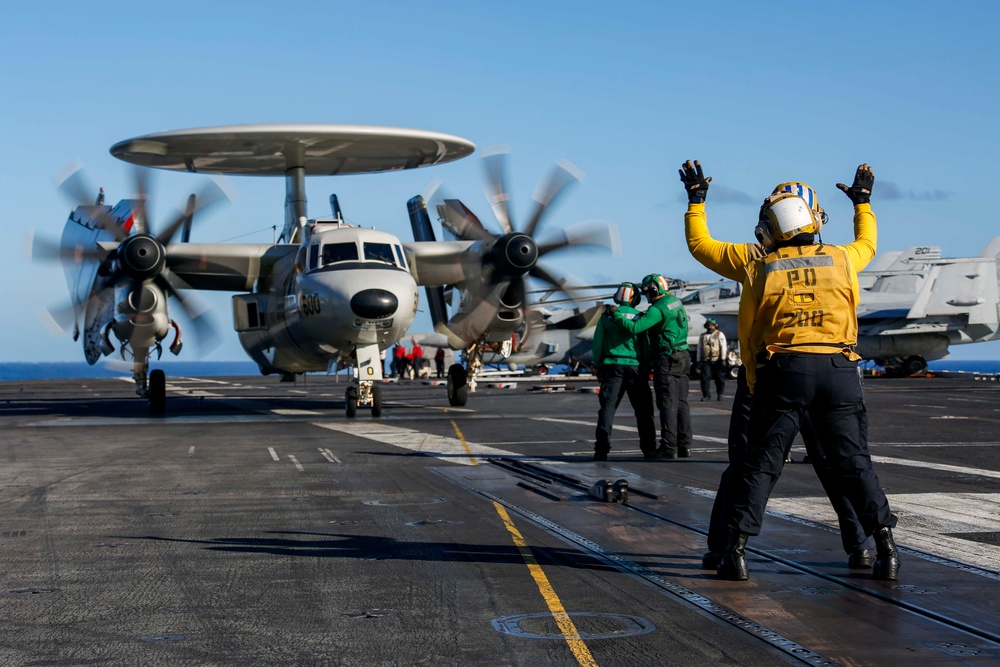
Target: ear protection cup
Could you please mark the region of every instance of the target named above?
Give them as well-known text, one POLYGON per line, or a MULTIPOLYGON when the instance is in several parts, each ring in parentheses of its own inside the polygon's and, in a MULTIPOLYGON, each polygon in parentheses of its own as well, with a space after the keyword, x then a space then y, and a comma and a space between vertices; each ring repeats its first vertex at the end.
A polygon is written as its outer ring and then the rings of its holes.
POLYGON ((822 228, 828 221, 828 216, 826 212, 821 208, 813 215, 816 219, 816 234, 819 234, 821 232, 822 228))
POLYGON ((774 244, 774 240, 770 233, 767 220, 765 216, 765 212, 767 205, 767 199, 760 209, 758 222, 754 229, 754 235, 760 245, 767 248, 774 244))
POLYGON ((767 248, 774 244, 774 240, 770 233, 766 224, 762 222, 759 222, 754 230, 755 237, 760 245, 767 248))

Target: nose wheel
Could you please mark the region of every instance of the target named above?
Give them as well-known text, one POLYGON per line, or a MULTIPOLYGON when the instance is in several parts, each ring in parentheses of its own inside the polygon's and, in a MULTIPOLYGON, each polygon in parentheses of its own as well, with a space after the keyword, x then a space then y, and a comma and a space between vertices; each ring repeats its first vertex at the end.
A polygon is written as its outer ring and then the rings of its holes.
POLYGON ((372 416, 377 418, 381 416, 383 407, 382 398, 382 388, 371 381, 362 381, 356 386, 348 387, 345 394, 346 414, 347 418, 353 418, 357 416, 359 406, 370 407, 372 416))

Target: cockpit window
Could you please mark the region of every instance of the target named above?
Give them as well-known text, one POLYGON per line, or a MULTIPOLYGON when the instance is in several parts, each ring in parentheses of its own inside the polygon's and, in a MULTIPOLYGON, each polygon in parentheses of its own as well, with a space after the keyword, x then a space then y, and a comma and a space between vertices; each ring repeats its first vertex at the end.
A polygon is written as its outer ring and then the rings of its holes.
POLYGON ((358 251, 356 243, 335 243, 323 245, 322 254, 322 263, 324 266, 332 263, 344 261, 358 260, 358 251))
POLYGON ((405 268, 407 267, 405 259, 405 255, 400 245, 394 245, 397 257, 398 263, 401 267, 405 268))
POLYGON ((366 260, 372 260, 383 261, 395 265, 395 261, 391 245, 386 243, 378 243, 364 242, 364 256, 366 260))
POLYGON ((693 304, 697 304, 701 302, 700 294, 699 292, 695 292, 682 298, 681 302, 686 305, 693 304))

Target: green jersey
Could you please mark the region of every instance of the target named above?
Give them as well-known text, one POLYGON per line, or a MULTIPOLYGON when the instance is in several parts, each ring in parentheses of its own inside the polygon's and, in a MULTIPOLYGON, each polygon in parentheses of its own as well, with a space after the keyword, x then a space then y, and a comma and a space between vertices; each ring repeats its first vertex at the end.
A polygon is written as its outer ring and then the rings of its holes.
POLYGON ((688 348, 687 342, 689 323, 687 313, 679 299, 668 293, 659 298, 641 315, 637 319, 633 319, 621 309, 615 313, 615 320, 620 329, 632 334, 639 334, 648 331, 650 335, 651 357, 654 359, 664 354, 668 355, 688 348))
MULTIPOLYGON (((612 365, 639 366, 646 353, 646 336, 631 334, 615 324, 615 319, 606 315, 602 315, 596 325, 592 343, 594 366, 612 365)), ((638 310, 622 304, 617 311, 625 317, 638 318, 640 314, 638 310)))

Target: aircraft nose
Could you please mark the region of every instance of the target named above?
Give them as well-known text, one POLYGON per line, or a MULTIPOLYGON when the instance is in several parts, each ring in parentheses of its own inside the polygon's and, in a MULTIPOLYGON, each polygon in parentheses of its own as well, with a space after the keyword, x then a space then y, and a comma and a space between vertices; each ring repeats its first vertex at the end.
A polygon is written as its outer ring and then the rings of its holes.
POLYGON ((394 314, 398 306, 398 299, 392 292, 381 289, 367 289, 359 292, 352 297, 350 302, 351 308, 356 315, 368 319, 377 319, 387 317, 394 314))

